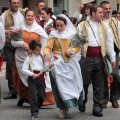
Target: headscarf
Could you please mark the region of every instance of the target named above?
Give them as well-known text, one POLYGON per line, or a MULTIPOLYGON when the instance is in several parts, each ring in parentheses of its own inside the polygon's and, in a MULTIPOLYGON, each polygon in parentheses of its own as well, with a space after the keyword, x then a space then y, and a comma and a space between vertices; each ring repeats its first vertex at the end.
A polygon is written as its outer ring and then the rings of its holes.
POLYGON ((41 38, 40 41, 42 45, 43 50, 45 46, 46 46, 48 38, 48 36, 44 29, 39 25, 38 24, 35 20, 34 20, 33 24, 30 26, 27 26, 25 23, 25 22, 26 21, 22 22, 21 27, 21 29, 26 31, 29 32, 33 32, 41 36, 39 37, 41 38), (30 27, 30 29, 28 28, 30 27))
POLYGON ((69 39, 73 38, 76 33, 76 30, 74 26, 70 20, 66 15, 62 14, 58 15, 59 16, 65 18, 67 22, 67 24, 64 31, 60 32, 57 30, 50 31, 52 32, 50 34, 49 37, 53 37, 65 39, 69 39))

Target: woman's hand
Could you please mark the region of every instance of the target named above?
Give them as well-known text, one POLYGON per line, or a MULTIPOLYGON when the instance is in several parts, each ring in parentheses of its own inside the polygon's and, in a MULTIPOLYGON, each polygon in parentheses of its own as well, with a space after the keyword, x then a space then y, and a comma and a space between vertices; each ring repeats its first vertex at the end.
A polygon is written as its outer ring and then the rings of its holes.
POLYGON ((29 49, 29 45, 28 44, 24 42, 22 45, 22 47, 24 50, 28 50, 29 49))
POLYGON ((68 49, 65 53, 66 56, 69 57, 72 55, 71 51, 69 50, 68 49))
POLYGON ((44 60, 45 62, 49 62, 51 60, 51 56, 49 55, 44 55, 44 60))

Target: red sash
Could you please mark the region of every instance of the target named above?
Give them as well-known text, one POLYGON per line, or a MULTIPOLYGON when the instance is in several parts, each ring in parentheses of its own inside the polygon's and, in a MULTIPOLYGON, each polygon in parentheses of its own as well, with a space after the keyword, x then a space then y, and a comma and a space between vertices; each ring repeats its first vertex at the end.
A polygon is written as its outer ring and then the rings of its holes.
POLYGON ((100 57, 101 58, 102 57, 101 52, 101 48, 99 47, 90 47, 89 45, 87 52, 87 56, 90 57, 100 57))

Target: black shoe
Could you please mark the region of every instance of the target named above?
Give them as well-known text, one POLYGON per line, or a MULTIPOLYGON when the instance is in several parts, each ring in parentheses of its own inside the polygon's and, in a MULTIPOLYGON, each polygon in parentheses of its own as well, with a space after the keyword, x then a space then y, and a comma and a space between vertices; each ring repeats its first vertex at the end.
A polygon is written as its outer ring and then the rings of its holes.
POLYGON ((102 117, 103 116, 102 112, 98 112, 94 111, 93 112, 92 114, 97 117, 102 117))
POLYGON ((79 107, 79 111, 84 112, 86 111, 86 107, 84 102, 82 106, 81 104, 79 107))
POLYGON ((107 108, 107 103, 103 103, 102 106, 103 108, 107 108))
POLYGON ((115 101, 111 101, 113 109, 114 108, 119 108, 119 105, 116 99, 115 101))
POLYGON ((25 99, 24 98, 20 98, 17 104, 17 106, 22 106, 25 101, 25 99))
POLYGON ((2 98, 5 99, 16 99, 17 97, 17 95, 15 94, 10 94, 12 93, 8 94, 8 96, 2 98))

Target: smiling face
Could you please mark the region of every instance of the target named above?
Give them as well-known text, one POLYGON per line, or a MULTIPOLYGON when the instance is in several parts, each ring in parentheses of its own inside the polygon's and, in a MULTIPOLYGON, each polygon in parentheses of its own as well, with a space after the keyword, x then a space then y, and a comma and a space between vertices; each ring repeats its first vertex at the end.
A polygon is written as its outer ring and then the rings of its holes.
POLYGON ((111 12, 111 8, 110 4, 105 4, 101 7, 103 8, 103 12, 104 16, 109 16, 111 12))
POLYGON ((34 12, 32 11, 27 11, 26 15, 25 16, 25 20, 27 25, 29 26, 33 24, 34 20, 34 12))
POLYGON ((60 32, 64 31, 66 26, 67 25, 63 22, 65 21, 60 20, 56 20, 56 29, 60 32))

